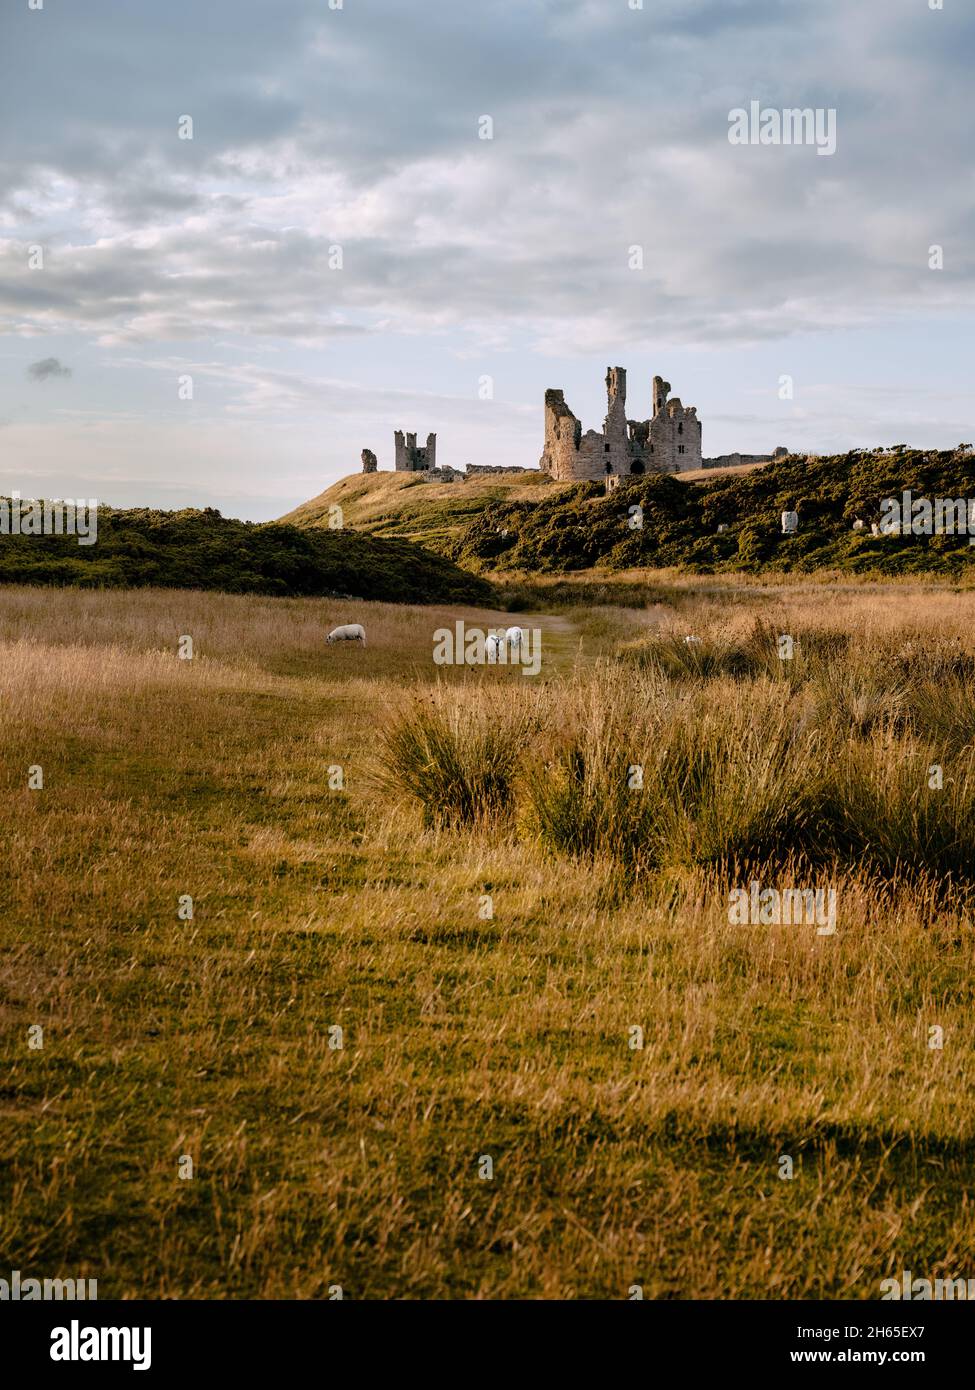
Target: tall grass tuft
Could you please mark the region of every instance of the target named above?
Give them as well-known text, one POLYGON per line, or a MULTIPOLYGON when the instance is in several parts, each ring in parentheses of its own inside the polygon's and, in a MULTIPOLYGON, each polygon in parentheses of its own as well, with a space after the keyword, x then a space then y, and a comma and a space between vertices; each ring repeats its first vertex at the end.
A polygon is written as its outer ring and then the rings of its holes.
POLYGON ((636 792, 632 785, 637 764, 629 760, 637 755, 607 727, 594 726, 564 738, 554 755, 531 766, 523 780, 522 827, 547 850, 574 858, 609 859, 623 868, 628 876, 637 876, 658 866, 658 849, 656 831, 660 811, 652 792, 636 792))
POLYGON ((812 813, 822 773, 816 735, 803 728, 795 703, 781 687, 757 685, 744 693, 730 682, 720 687, 720 696, 659 691, 653 703, 634 715, 632 693, 624 698, 604 686, 601 699, 590 696, 589 717, 566 721, 555 753, 532 767, 523 782, 523 824, 545 848, 574 857, 603 857, 613 860, 633 879, 660 868, 759 865, 779 855, 801 852, 810 839, 812 813))
POLYGON ((380 786, 419 802, 425 826, 481 826, 504 817, 512 807, 515 778, 522 750, 538 724, 533 701, 526 710, 511 710, 482 696, 476 701, 463 702, 438 690, 433 696, 417 700, 380 734, 381 760, 375 779, 380 786))
POLYGON ((936 878, 945 896, 975 879, 975 751, 942 765, 935 750, 906 739, 880 745, 849 747, 833 761, 819 815, 819 840, 823 853, 887 878, 936 878))
POLYGON ((917 729, 933 740, 941 748, 959 752, 975 743, 975 683, 955 676, 943 680, 919 679, 910 690, 908 704, 917 729))
POLYGON ((795 631, 785 617, 776 623, 766 618, 756 618, 748 629, 684 634, 675 631, 647 635, 621 645, 620 657, 664 678, 680 681, 695 681, 734 678, 739 680, 765 678, 795 685, 809 680, 844 655, 848 639, 844 634, 807 626, 795 631), (790 639, 787 656, 783 656, 780 641, 784 637, 790 639))

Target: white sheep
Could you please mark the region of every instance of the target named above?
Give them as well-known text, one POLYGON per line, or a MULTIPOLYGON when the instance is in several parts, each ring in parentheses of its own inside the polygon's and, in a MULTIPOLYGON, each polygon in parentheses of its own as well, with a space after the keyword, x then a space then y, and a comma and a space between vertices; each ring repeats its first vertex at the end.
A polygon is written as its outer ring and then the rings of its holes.
POLYGON ((496 664, 499 660, 502 649, 503 639, 501 635, 493 633, 489 633, 485 639, 484 647, 486 660, 492 664, 496 664))
POLYGON ((348 624, 334 628, 327 636, 325 641, 329 644, 340 641, 359 641, 365 647, 366 639, 364 627, 360 624, 348 624))
POLYGON ((506 629, 505 638, 509 650, 519 648, 526 640, 526 635, 523 629, 517 626, 506 629))

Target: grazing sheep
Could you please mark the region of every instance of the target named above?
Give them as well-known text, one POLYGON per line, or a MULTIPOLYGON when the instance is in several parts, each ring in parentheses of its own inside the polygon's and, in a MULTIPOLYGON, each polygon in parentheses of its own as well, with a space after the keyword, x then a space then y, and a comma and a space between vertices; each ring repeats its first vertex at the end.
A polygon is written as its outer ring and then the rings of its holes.
POLYGON ((502 648, 503 640, 502 636, 491 633, 486 637, 484 646, 486 660, 490 663, 495 664, 499 659, 502 648))
POLYGON ((328 635, 325 641, 329 644, 340 641, 360 641, 364 647, 366 643, 365 630, 361 624, 347 624, 335 628, 328 635))
POLYGON ((506 643, 510 649, 520 648, 521 644, 526 641, 526 635, 523 629, 517 626, 507 629, 505 636, 506 643))

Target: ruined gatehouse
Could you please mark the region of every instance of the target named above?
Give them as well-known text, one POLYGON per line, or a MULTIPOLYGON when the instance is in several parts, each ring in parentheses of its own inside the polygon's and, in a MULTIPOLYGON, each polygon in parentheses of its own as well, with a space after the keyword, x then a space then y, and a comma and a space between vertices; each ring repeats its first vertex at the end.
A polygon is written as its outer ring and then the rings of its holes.
POLYGON ((598 481, 651 472, 673 473, 701 468, 701 422, 697 419, 696 407, 684 407, 679 398, 669 399, 671 385, 658 375, 653 378, 651 397, 652 415, 642 422, 626 419, 626 371, 620 367, 609 367, 606 378, 608 408, 602 431, 590 430, 583 432, 581 423, 567 405, 561 388, 545 391, 545 440, 539 467, 558 481, 590 480, 598 481))

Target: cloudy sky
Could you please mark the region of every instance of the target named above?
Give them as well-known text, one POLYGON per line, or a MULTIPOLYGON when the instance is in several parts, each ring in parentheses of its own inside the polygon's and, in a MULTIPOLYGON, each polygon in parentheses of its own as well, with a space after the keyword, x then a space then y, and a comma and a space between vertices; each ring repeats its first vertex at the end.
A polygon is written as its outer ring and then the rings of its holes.
POLYGON ((884 443, 948 446, 975 439, 972 332, 975 315, 975 160, 971 88, 975 11, 971 0, 871 0, 471 0, 300 0, 42 0, 0 1, 0 490, 165 506, 208 505, 255 520, 273 517, 358 467, 363 446, 390 469, 394 428, 438 433, 439 462, 536 465, 541 450, 543 389, 560 385, 585 427, 602 427, 605 366, 627 366, 631 418, 649 415, 649 378, 659 371, 704 420, 704 452, 835 449, 884 443), (764 108, 836 108, 837 153, 823 157, 811 146, 731 145, 728 113, 755 100, 764 108), (930 269, 930 247, 943 246, 944 269, 930 269), (794 399, 779 399, 782 376, 794 378, 794 399), (193 139, 178 138, 187 115, 193 139))

